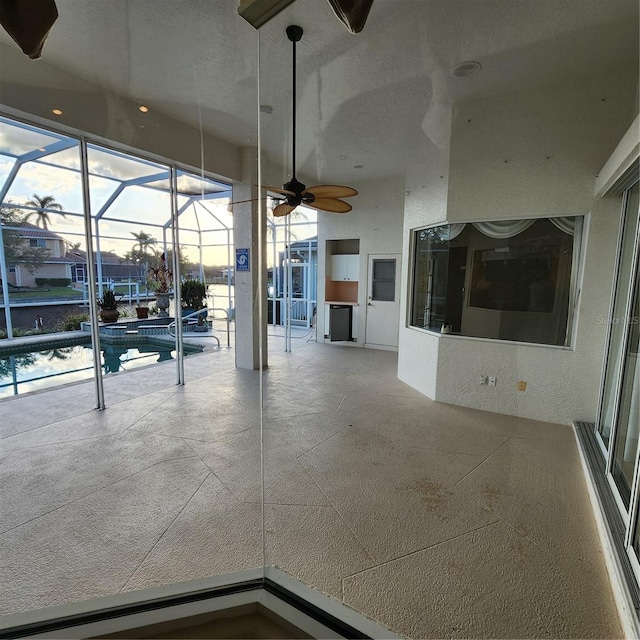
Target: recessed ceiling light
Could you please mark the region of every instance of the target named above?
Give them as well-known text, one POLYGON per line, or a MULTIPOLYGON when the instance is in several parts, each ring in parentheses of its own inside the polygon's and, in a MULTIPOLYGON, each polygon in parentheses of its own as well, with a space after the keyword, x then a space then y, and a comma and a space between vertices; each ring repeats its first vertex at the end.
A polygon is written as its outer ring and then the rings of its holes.
POLYGON ((337 157, 341 160, 345 160, 348 159, 348 156, 346 155, 341 155, 337 157))
POLYGON ((57 109, 53 109, 52 112, 55 115, 62 115, 62 110, 55 108, 57 109))
POLYGON ((482 69, 481 64, 475 61, 465 61, 454 66, 451 72, 453 76, 460 78, 467 78, 471 77, 475 75, 482 69))
POLYGON ((146 113, 150 110, 149 109, 148 107, 144 105, 140 105, 138 108, 140 112, 145 113, 146 113))
POLYGON ((353 168, 356 169, 360 169, 364 168, 364 165, 358 164, 359 165, 354 165, 353 168))

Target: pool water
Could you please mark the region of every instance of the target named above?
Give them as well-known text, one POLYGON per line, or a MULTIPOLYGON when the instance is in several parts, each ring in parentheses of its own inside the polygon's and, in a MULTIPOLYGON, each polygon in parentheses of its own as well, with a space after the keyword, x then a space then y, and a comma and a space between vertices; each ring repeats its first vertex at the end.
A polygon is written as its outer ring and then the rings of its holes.
MULTIPOLYGON (((54 346, 36 351, 28 351, 0 357, 0 398, 4 398, 93 378, 93 355, 91 345, 75 345, 66 346, 54 346)), ((168 345, 162 345, 149 340, 135 344, 103 344, 101 351, 102 372, 106 374, 129 370, 159 362, 175 359, 175 350, 168 345)), ((202 351, 199 347, 184 345, 184 355, 202 351)))

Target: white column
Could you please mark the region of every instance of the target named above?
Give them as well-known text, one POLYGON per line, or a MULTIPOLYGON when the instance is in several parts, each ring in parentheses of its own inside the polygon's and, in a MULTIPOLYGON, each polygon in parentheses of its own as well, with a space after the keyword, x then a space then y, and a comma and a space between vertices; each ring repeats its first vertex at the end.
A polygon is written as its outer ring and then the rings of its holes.
MULTIPOLYGON (((254 201, 233 206, 234 249, 249 249, 249 271, 234 271, 235 313, 235 341, 236 367, 255 370, 260 368, 260 331, 262 331, 263 356, 263 367, 267 367, 267 347, 266 316, 264 323, 260 321, 258 310, 259 295, 263 297, 263 308, 266 309, 266 290, 260 291, 258 285, 259 270, 263 270, 263 282, 266 282, 265 245, 262 252, 263 263, 258 265, 258 225, 260 224, 257 198, 259 194, 257 187, 257 156, 255 148, 243 148, 242 153, 243 179, 241 184, 234 185, 233 196, 234 201, 254 199, 254 201)), ((263 228, 262 239, 266 238, 266 229, 263 228)))

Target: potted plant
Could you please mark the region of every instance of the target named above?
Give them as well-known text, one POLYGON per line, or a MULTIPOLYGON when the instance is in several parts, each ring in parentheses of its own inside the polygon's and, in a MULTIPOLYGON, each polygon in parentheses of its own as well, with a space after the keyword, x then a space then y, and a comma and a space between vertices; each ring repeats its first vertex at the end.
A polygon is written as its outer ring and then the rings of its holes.
POLYGON ((183 311, 188 313, 200 310, 203 306, 206 295, 206 287, 204 283, 197 279, 185 279, 181 286, 181 304, 183 311))
POLYGON ((147 319, 149 315, 149 308, 144 304, 140 304, 140 305, 135 307, 136 314, 138 319, 147 319))
POLYGON ((150 267, 147 276, 147 282, 148 286, 156 295, 156 305, 159 310, 158 317, 168 317, 169 298, 173 274, 167 263, 165 254, 163 252, 159 257, 159 262, 154 266, 150 267))
POLYGON ((116 322, 119 316, 118 306, 117 304, 118 300, 113 290, 106 289, 103 294, 102 298, 98 298, 97 303, 100 308, 100 317, 103 323, 108 323, 116 322))

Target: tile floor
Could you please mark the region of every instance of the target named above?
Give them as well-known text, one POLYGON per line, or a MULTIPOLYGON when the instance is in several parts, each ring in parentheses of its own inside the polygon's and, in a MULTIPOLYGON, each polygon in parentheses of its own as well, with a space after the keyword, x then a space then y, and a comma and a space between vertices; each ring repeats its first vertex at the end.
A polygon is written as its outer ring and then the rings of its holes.
MULTIPOLYGON (((265 531, 266 563, 280 567, 400 633, 415 638, 622 637, 571 428, 434 403, 397 380, 395 353, 294 341, 292 353, 282 353, 280 340, 273 340, 269 371, 264 375, 265 531)), ((233 351, 222 348, 185 359, 186 387, 176 387, 172 362, 106 377, 107 411, 93 411, 93 383, 84 383, 1 402, 0 613, 4 614, 259 566, 262 562, 259 374, 235 369, 233 351)))

